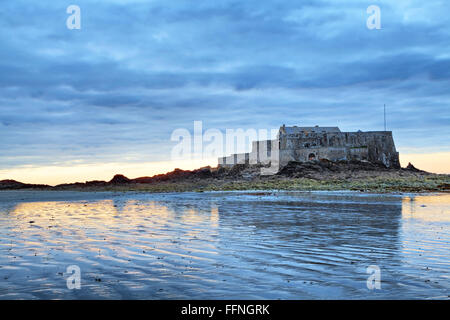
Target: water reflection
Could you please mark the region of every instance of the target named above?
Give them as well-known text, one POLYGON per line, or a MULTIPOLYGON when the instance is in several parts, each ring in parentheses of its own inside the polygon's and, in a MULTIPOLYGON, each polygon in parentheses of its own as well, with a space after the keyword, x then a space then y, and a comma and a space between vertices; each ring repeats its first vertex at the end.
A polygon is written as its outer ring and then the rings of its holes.
MULTIPOLYGON (((25 197, 18 192, 10 201, 0 196, 0 275, 4 281, 0 282, 0 298, 126 298, 130 299, 179 298, 249 298, 291 299, 314 298, 409 298, 445 297, 449 287, 449 210, 450 200, 448 196, 413 196, 363 195, 351 193, 237 193, 98 195, 98 199, 59 201, 63 196, 59 194, 54 202, 49 194, 36 194, 36 201, 43 197, 49 201, 30 202, 31 196, 27 193, 25 202, 19 201, 25 197), (382 273, 382 291, 369 291, 366 286, 366 267, 374 264, 380 266, 382 273), (65 283, 67 265, 79 265, 82 271, 82 290, 67 290, 65 283)), ((73 194, 66 197, 82 197, 73 194)))
POLYGON ((450 195, 446 194, 440 195, 414 195, 406 196, 402 198, 402 214, 404 219, 420 219, 424 221, 433 222, 443 222, 447 223, 450 222, 450 215, 448 214, 450 211, 450 195))

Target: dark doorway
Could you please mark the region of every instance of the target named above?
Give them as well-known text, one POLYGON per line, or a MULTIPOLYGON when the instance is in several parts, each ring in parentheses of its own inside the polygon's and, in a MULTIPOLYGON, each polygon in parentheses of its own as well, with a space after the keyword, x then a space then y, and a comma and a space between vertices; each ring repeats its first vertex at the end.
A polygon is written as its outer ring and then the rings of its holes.
POLYGON ((311 160, 315 160, 315 158, 316 158, 314 153, 310 153, 308 157, 310 161, 311 160))

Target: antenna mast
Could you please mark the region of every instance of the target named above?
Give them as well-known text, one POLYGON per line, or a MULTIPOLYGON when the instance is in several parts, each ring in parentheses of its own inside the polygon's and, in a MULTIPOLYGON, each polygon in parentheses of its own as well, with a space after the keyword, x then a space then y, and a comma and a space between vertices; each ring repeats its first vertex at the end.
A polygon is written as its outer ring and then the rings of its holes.
POLYGON ((386 131, 386 104, 384 104, 384 131, 386 131))

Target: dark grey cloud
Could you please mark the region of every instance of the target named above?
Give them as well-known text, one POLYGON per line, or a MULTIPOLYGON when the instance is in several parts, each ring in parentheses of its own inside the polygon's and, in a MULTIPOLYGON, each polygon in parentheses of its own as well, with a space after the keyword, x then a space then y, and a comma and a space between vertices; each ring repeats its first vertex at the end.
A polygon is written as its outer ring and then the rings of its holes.
POLYGON ((374 130, 382 128, 382 105, 388 104, 388 122, 400 149, 417 148, 437 151, 450 150, 450 57, 449 30, 446 16, 450 3, 443 1, 377 1, 382 13, 382 30, 368 30, 366 9, 374 1, 222 1, 218 2, 166 1, 76 1, 82 11, 82 30, 68 30, 65 25, 67 1, 16 1, 2 3, 0 13, 0 126, 0 169, 25 164, 44 164, 82 159, 87 162, 117 161, 129 154, 146 161, 167 159, 170 154, 170 133, 180 126, 192 130, 193 120, 203 120, 205 128, 273 128, 283 124, 309 124, 338 125, 345 130, 374 130))

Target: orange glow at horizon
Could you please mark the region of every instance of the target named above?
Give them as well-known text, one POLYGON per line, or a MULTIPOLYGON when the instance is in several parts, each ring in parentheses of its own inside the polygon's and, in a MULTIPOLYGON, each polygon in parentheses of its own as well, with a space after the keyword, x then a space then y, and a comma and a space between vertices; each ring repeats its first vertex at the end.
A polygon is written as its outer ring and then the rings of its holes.
POLYGON ((445 174, 450 174, 450 152, 429 153, 417 154, 402 154, 400 151, 400 160, 402 167, 406 167, 409 161, 418 169, 434 173, 445 174))
POLYGON ((54 185, 66 183, 82 182, 96 180, 110 181, 115 174, 122 174, 129 178, 133 178, 156 175, 172 171, 176 168, 187 170, 191 170, 210 165, 217 166, 217 159, 205 159, 201 160, 190 160, 157 162, 133 163, 116 163, 94 164, 72 165, 31 167, 33 166, 21 167, 5 170, 0 170, 0 180, 10 179, 25 183, 54 185))
MULTIPOLYGON (((217 166, 217 158, 209 158, 211 159, 156 162, 132 163, 113 163, 95 164, 48 166, 35 167, 31 166, 19 167, 6 170, 0 170, 0 180, 11 179, 25 183, 55 185, 65 183, 84 182, 86 181, 97 180, 110 181, 115 174, 122 174, 130 178, 134 178, 146 176, 151 176, 169 172, 177 168, 188 170, 196 169, 208 165, 213 166, 217 166)), ((416 154, 407 154, 400 153, 400 159, 402 167, 406 167, 409 162, 419 169, 435 173, 445 173, 450 174, 450 152, 442 152, 440 153, 416 154)))
POLYGON ((409 196, 402 198, 402 215, 404 219, 418 219, 429 222, 450 222, 450 194, 442 194, 437 196, 436 195, 430 196, 425 195, 409 196))

